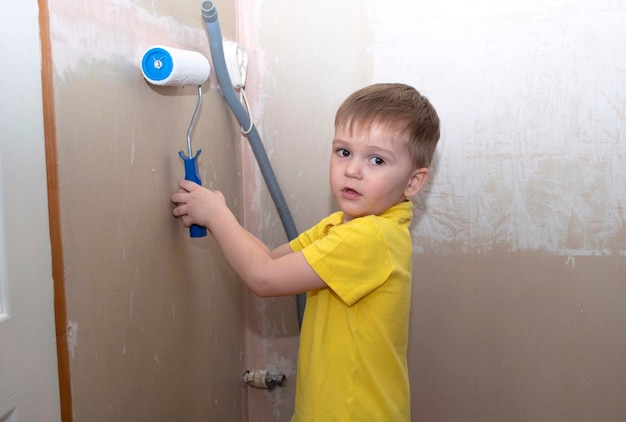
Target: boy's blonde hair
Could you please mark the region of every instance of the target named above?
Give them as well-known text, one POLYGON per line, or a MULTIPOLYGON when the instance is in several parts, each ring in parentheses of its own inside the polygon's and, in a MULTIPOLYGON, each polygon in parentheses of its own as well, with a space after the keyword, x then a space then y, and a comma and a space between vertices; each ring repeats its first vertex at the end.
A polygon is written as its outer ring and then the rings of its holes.
POLYGON ((409 141, 408 145, 410 154, 416 169, 430 166, 440 134, 440 123, 439 118, 434 108, 426 97, 422 96, 415 88, 404 84, 394 83, 382 83, 368 86, 353 93, 340 105, 335 118, 335 127, 345 126, 350 131, 356 129, 360 130, 369 129, 374 123, 386 126, 393 130, 399 130, 401 134, 407 133, 409 141))

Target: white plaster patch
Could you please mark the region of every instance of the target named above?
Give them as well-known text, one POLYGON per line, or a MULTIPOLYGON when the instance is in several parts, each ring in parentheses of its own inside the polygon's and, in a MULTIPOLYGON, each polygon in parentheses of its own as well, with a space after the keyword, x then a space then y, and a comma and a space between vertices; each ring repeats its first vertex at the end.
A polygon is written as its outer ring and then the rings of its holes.
MULTIPOLYGON (((260 39, 261 18, 264 4, 263 0, 243 0, 238 3, 238 19, 241 23, 238 27, 238 34, 239 44, 247 51, 249 62, 249 67, 254 71, 247 74, 246 87, 246 93, 250 106, 251 110, 254 110, 253 116, 263 116, 265 103, 262 93, 263 93, 262 82, 267 72, 266 58, 262 49, 258 48, 260 39)), ((258 130, 262 124, 262 120, 254 122, 258 130)))
MULTIPOLYGON (((290 359, 284 357, 275 352, 271 352, 267 358, 268 359, 267 370, 272 373, 283 374, 287 377, 287 382, 290 382, 291 377, 295 376, 296 366, 295 362, 290 359)), ((272 391, 272 401, 274 405, 272 408, 272 420, 281 420, 281 410, 290 405, 292 399, 286 393, 283 389, 279 388, 272 391)))
POLYGON ((133 134, 131 141, 131 154, 130 161, 131 167, 134 163, 135 155, 135 138, 133 134))
MULTIPOLYGON (((198 51, 210 59, 210 51, 206 32, 200 20, 197 27, 188 27, 168 16, 160 16, 141 7, 131 0, 108 0, 104 2, 86 2, 78 0, 58 0, 50 3, 51 38, 53 49, 53 61, 55 76, 63 80, 70 73, 89 72, 93 66, 98 66, 104 63, 113 63, 135 68, 140 73, 140 62, 144 52, 153 45, 160 45, 198 51)), ((200 6, 198 2, 198 16, 200 16, 200 6)))
POLYGON ((75 355, 75 350, 77 345, 78 337, 78 323, 70 321, 68 321, 67 332, 67 339, 68 347, 71 359, 74 359, 75 355))
POLYGON ((432 101, 442 119, 442 136, 434 164, 432 181, 415 201, 417 221, 413 229, 415 251, 432 253, 463 252, 488 252, 498 245, 512 251, 535 250, 568 255, 626 254, 623 238, 626 219, 626 62, 622 40, 626 38, 626 5, 607 0, 592 4, 571 0, 547 4, 539 0, 506 2, 448 0, 443 2, 419 3, 377 2, 372 17, 376 37, 372 52, 375 62, 374 81, 397 81, 412 84, 432 101))

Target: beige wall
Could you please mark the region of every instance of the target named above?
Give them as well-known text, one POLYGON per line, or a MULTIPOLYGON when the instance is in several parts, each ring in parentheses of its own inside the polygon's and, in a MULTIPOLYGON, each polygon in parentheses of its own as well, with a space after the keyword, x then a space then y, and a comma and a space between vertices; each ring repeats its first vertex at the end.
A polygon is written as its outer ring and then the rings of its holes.
MULTIPOLYGON (((434 163, 432 179, 415 202, 414 245, 414 282, 410 356, 414 421, 469 420, 620 420, 626 418, 626 406, 621 396, 626 386, 626 305, 625 219, 626 185, 624 138, 626 98, 622 44, 626 8, 609 1, 599 3, 526 1, 496 3, 489 1, 397 2, 325 1, 297 4, 274 0, 239 0, 240 38, 251 53, 249 95, 276 171, 299 229, 303 230, 334 209, 327 185, 327 166, 334 113, 339 103, 353 90, 373 82, 395 81, 413 84, 435 104, 443 123, 441 143, 434 163)), ((258 308, 272 307, 273 315, 260 311, 256 320, 266 331, 252 335, 264 360, 293 374, 296 332, 278 306, 290 313, 292 303, 265 302, 258 308)), ((247 221, 268 243, 278 245, 285 240, 276 216, 257 178, 246 178, 246 206, 256 218, 247 221)), ((289 420, 284 394, 253 397, 252 405, 270 408, 253 420, 289 420)))
MULTIPOLYGON (((156 43, 210 54, 198 1, 165 2, 112 0, 103 2, 50 0, 51 28, 57 120, 58 157, 67 296, 71 374, 75 421, 158 421, 243 420, 241 375, 244 369, 243 308, 242 289, 211 238, 192 239, 172 216, 169 197, 185 172, 177 151, 186 149, 186 133, 197 99, 197 87, 174 88, 150 86, 142 77, 139 63, 144 51, 156 43)), ((238 134, 213 79, 203 85, 205 99, 193 137, 194 149, 202 149, 198 164, 204 184, 223 191, 236 213, 241 213, 238 134)), ((235 7, 231 2, 217 1, 224 36, 235 37, 235 7)))
POLYGON ((415 420, 434 421, 593 421, 617 421, 625 419, 626 409, 623 398, 626 391, 624 277, 626 264, 623 257, 577 257, 574 266, 566 257, 539 253, 511 253, 497 250, 485 256, 452 254, 443 256, 415 256, 415 265, 410 356, 413 407, 415 420))

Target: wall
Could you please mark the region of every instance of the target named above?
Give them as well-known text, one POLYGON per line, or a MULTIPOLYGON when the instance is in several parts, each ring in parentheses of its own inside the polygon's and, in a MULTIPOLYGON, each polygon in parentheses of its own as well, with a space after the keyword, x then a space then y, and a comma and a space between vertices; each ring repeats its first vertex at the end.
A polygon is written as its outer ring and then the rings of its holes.
MULTIPOLYGON (((170 196, 185 173, 177 151, 186 150, 186 133, 197 99, 197 87, 174 88, 150 86, 142 77, 139 63, 144 51, 156 43, 210 54, 199 2, 189 0, 177 2, 114 0, 93 3, 74 0, 49 0, 57 119, 58 161, 66 283, 68 335, 75 421, 155 421, 244 420, 241 378, 244 369, 243 310, 242 288, 210 237, 192 240, 171 214, 170 196)), ((203 149, 198 164, 205 185, 222 190, 236 213, 241 211, 239 134, 212 77, 203 87, 204 102, 193 138, 194 149, 203 149)), ((235 6, 229 2, 216 1, 225 38, 235 38, 235 6)))
MULTIPOLYGON (((622 420, 626 415, 626 406, 619 396, 626 386, 626 339, 624 335, 626 285, 625 178, 625 64, 621 45, 625 35, 626 4, 608 0, 592 3, 574 0, 494 2, 486 0, 468 3, 459 1, 321 2, 297 5, 276 0, 241 0, 240 5, 241 39, 251 53, 249 96, 276 171, 299 229, 306 229, 334 208, 327 185, 327 167, 334 111, 351 91, 373 82, 396 81, 412 84, 431 99, 443 122, 441 141, 432 170, 434 174, 415 204, 414 241, 414 283, 410 354, 414 420, 431 421, 460 420, 622 420)), ((293 375, 298 332, 290 323, 291 301, 256 303, 258 327, 250 336, 263 360, 293 375)), ((286 240, 258 176, 246 178, 248 225, 275 246, 286 240)), ((251 398, 253 405, 270 407, 253 420, 289 420, 289 391, 251 398)))
MULTIPOLYGON (((607 0, 590 6, 581 1, 473 2, 316 2, 313 7, 272 0, 240 0, 237 4, 216 1, 225 38, 240 38, 251 58, 247 91, 255 118, 299 230, 307 228, 335 208, 326 184, 334 110, 349 93, 369 83, 390 80, 413 84, 432 100, 443 121, 443 133, 431 180, 415 204, 414 243, 414 285, 410 359, 415 420, 620 420, 626 411, 619 394, 625 388, 624 290, 625 254, 624 211, 624 59, 619 48, 626 6, 607 0)), ((169 196, 184 171, 176 153, 184 147, 186 130, 195 102, 195 88, 154 88, 142 80, 137 63, 146 47, 158 43, 209 53, 197 3, 117 0, 94 4, 69 0, 50 0, 63 232, 75 420, 245 420, 239 376, 244 368, 266 367, 289 375, 288 387, 271 392, 248 389, 252 420, 288 421, 291 415, 298 331, 293 298, 259 300, 244 292, 210 238, 191 241, 170 214, 169 196)), ((193 140, 203 151, 200 170, 206 185, 221 189, 246 226, 273 247, 287 241, 248 149, 238 147, 239 135, 212 79, 205 87, 205 103, 193 140)))

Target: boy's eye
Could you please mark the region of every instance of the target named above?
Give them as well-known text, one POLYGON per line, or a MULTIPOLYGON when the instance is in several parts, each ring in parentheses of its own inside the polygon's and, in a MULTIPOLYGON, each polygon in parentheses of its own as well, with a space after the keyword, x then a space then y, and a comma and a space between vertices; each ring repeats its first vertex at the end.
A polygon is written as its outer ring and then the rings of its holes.
POLYGON ((351 154, 350 153, 348 150, 341 148, 340 147, 337 151, 337 154, 341 157, 350 157, 351 154))
POLYGON ((385 162, 383 158, 376 156, 369 159, 370 163, 376 166, 379 166, 384 164, 385 162))

